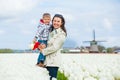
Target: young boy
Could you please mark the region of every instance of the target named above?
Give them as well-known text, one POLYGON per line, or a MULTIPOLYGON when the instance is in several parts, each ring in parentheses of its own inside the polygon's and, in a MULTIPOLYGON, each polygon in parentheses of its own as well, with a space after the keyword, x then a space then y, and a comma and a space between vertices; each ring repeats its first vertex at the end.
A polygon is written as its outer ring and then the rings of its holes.
MULTIPOLYGON (((45 44, 47 47, 47 42, 49 33, 50 23, 51 19, 51 15, 48 13, 44 13, 42 19, 40 19, 40 21, 37 32, 33 40, 34 45, 33 50, 38 49, 39 46, 40 48, 41 44, 45 44), (38 40, 38 41, 37 42, 37 40, 38 40)), ((45 57, 40 51, 39 57, 38 55, 37 65, 41 67, 44 67, 44 63, 45 57)), ((44 46, 44 48, 45 48, 45 47, 44 46)))

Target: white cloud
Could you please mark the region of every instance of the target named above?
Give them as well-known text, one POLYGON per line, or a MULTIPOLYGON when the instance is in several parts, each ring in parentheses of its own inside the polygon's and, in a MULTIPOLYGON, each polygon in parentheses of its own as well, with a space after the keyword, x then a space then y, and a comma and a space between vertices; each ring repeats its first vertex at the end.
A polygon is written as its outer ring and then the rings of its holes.
POLYGON ((31 24, 36 25, 38 25, 38 22, 40 22, 34 19, 32 21, 31 19, 31 24))
POLYGON ((112 25, 111 21, 107 18, 104 18, 103 20, 103 24, 106 29, 111 30, 112 30, 112 25))
POLYGON ((15 23, 20 21, 20 19, 16 18, 9 18, 5 20, 4 23, 15 23))
POLYGON ((23 11, 28 11, 34 7, 39 1, 40 0, 33 0, 35 1, 31 0, 0 0, 0 15, 2 16, 11 15, 15 15, 20 14, 18 13, 23 13, 23 11), (18 14, 16 14, 16 13, 17 13, 18 14))
POLYGON ((68 13, 64 14, 65 15, 65 19, 69 22, 71 22, 75 20, 75 16, 71 14, 66 14, 68 13))
POLYGON ((120 39, 118 36, 112 36, 114 37, 109 36, 105 39, 108 41, 104 44, 106 44, 106 46, 119 46, 120 45, 120 41, 119 43, 120 39))
POLYGON ((22 30, 22 32, 21 30, 22 34, 26 35, 30 35, 34 33, 30 30, 22 30))
POLYGON ((6 32, 4 30, 0 30, 0 35, 4 34, 6 32))

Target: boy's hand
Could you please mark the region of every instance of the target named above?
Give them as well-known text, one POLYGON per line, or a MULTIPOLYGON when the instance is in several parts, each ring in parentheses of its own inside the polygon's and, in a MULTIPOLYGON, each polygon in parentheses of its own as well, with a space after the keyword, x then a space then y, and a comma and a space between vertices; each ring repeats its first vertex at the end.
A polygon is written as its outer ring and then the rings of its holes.
POLYGON ((42 53, 42 51, 43 47, 42 49, 41 45, 39 45, 38 48, 42 53))
POLYGON ((35 37, 33 40, 33 43, 36 43, 37 41, 37 39, 35 37))
POLYGON ((44 44, 40 44, 38 47, 38 48, 42 53, 42 49, 46 48, 46 45, 44 44))
POLYGON ((41 44, 41 48, 43 49, 47 47, 46 46, 45 44, 41 44))

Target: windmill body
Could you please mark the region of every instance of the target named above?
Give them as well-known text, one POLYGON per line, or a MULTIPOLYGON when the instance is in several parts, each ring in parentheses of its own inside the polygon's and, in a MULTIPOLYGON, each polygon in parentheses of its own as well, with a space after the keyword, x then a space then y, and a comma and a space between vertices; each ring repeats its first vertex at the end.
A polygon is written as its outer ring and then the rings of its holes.
POLYGON ((98 50, 97 42, 94 40, 90 42, 90 48, 89 53, 99 53, 99 48, 98 50))
POLYGON ((100 42, 106 42, 104 41, 96 41, 95 38, 95 30, 93 30, 93 40, 91 41, 84 41, 85 43, 88 42, 90 43, 90 46, 89 53, 99 53, 99 51, 97 43, 100 42))

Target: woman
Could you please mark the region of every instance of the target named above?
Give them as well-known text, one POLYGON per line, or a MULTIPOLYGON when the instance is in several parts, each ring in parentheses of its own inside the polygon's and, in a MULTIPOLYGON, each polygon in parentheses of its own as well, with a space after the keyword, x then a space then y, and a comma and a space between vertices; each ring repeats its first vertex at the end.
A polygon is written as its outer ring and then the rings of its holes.
MULTIPOLYGON (((50 77, 51 75, 50 80, 52 80, 52 78, 57 78, 57 73, 59 68, 59 64, 61 64, 60 61, 60 50, 63 45, 64 42, 67 34, 66 32, 65 25, 65 21, 63 16, 59 14, 57 14, 53 17, 52 22, 52 24, 50 30, 49 40, 48 41, 47 48, 44 49, 40 48, 39 48, 40 50, 43 54, 44 55, 46 56, 45 63, 44 63, 46 66, 46 68, 49 72, 50 77)), ((42 47, 46 46, 44 44, 43 43, 42 47)))

